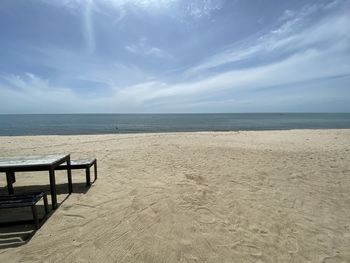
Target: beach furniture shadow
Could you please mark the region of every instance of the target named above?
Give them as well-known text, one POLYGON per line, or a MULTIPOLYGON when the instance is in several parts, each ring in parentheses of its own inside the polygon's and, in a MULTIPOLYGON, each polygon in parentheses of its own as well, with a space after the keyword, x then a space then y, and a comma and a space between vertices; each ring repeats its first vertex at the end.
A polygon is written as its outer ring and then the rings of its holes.
MULTIPOLYGON (((10 208, 6 209, 1 209, 0 226, 0 249, 20 246, 27 243, 33 237, 37 230, 37 228, 33 221, 33 217, 32 212, 30 207, 21 207, 14 209, 10 208)), ((40 221, 40 225, 44 224, 48 218, 52 215, 54 210, 49 210, 47 214, 45 211, 45 206, 42 204, 36 204, 37 215, 40 221)))
MULTIPOLYGON (((3 249, 13 247, 17 247, 26 244, 35 234, 37 230, 33 221, 33 215, 30 207, 21 207, 17 208, 1 209, 0 224, 0 249, 3 249)), ((47 193, 48 199, 50 199, 49 185, 30 185, 28 186, 18 186, 15 188, 17 196, 18 195, 37 192, 41 191, 47 193)), ((49 204, 48 208, 48 212, 45 216, 45 209, 44 204, 38 203, 37 202, 36 207, 38 218, 42 219, 45 218, 42 224, 45 224, 46 222, 55 212, 49 204)), ((66 184, 57 184, 57 196, 63 195, 66 196, 58 199, 58 207, 67 200, 70 194, 66 184)), ((74 193, 86 194, 90 188, 86 186, 86 183, 82 182, 73 184, 74 193)), ((0 187, 0 195, 7 195, 7 187, 0 187)))

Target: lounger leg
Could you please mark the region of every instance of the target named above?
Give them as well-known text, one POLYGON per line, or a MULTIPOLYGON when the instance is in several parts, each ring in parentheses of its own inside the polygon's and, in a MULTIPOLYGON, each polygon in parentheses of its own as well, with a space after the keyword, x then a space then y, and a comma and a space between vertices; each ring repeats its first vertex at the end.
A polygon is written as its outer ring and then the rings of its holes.
POLYGON ((68 187, 69 193, 70 195, 73 191, 72 179, 71 172, 71 164, 70 157, 68 157, 67 162, 67 171, 68 183, 68 187))
POLYGON ((97 160, 95 160, 94 165, 94 177, 95 177, 94 179, 96 182, 97 178, 97 160))
POLYGON ((90 169, 90 167, 89 167, 87 168, 86 169, 86 186, 90 186, 91 184, 90 169))
POLYGON ((43 200, 44 204, 45 214, 48 214, 48 203, 47 196, 45 193, 43 196, 43 200))
POLYGON ((13 184, 15 181, 15 173, 13 172, 6 172, 7 186, 9 195, 13 195, 14 193, 13 184))
POLYGON ((37 212, 36 205, 32 205, 31 207, 33 215, 34 222, 36 229, 39 229, 39 221, 37 212))
POLYGON ((55 171, 54 169, 50 169, 49 171, 50 185, 51 196, 52 204, 52 208, 55 209, 57 208, 57 197, 56 188, 55 175, 55 171))

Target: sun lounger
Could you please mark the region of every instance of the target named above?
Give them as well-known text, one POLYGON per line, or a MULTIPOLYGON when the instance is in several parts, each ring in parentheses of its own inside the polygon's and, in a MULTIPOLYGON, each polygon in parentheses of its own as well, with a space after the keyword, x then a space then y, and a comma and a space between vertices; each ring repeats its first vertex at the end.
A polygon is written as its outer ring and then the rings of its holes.
MULTIPOLYGON (((97 160, 95 159, 82 159, 80 160, 71 160, 70 167, 71 170, 80 169, 85 169, 86 177, 86 185, 89 186, 91 185, 90 169, 93 165, 94 167, 94 182, 97 178, 97 160)), ((55 168, 57 170, 67 170, 67 164, 64 163, 55 168)))
POLYGON ((45 193, 42 192, 34 194, 18 195, 0 196, 0 209, 7 209, 25 207, 31 207, 32 212, 33 216, 33 219, 36 229, 39 229, 43 222, 46 220, 48 212, 48 206, 47 197, 45 193), (39 220, 36 206, 37 202, 43 198, 45 213, 44 217, 40 220, 39 220))

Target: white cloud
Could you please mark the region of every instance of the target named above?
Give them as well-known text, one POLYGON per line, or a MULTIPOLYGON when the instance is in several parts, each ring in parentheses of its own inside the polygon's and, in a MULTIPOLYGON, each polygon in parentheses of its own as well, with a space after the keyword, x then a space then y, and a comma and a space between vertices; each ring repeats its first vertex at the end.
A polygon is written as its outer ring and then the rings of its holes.
MULTIPOLYGON (((210 17, 211 13, 222 8, 223 0, 219 0, 215 1, 211 0, 196 0, 192 1, 182 0, 97 0, 41 0, 46 3, 65 7, 76 15, 81 15, 82 17, 83 34, 85 39, 87 50, 89 54, 93 54, 96 47, 96 41, 94 29, 94 18, 96 14, 105 15, 112 10, 114 19, 111 24, 115 25, 124 19, 130 11, 145 12, 153 14, 167 14, 180 21, 183 12, 188 16, 194 18, 210 17)), ((157 47, 143 47, 132 45, 125 48, 134 53, 142 53, 146 55, 152 55, 161 58, 170 58, 169 54, 157 47)))
POLYGON ((265 87, 289 85, 290 84, 318 79, 350 74, 350 55, 343 57, 338 56, 339 52, 344 52, 344 46, 336 46, 327 50, 317 51, 308 51, 290 57, 282 61, 272 64, 248 69, 234 70, 223 73, 194 82, 187 82, 171 85, 161 82, 154 81, 125 88, 120 93, 120 95, 143 102, 165 98, 173 97, 190 96, 194 97, 208 93, 218 92, 224 90, 230 90, 234 91, 241 90, 257 89, 265 87))
POLYGON ((92 14, 93 3, 92 0, 87 0, 86 4, 84 8, 84 34, 86 39, 88 52, 91 54, 95 51, 96 42, 95 37, 93 25, 92 14))
MULTIPOLYGON (((0 79, 5 80, 0 82, 5 84, 0 84, 0 112, 16 112, 20 108, 22 113, 30 110, 36 112, 89 112, 93 109, 98 112, 141 112, 149 109, 158 111, 176 109, 180 110, 181 105, 195 107, 198 99, 202 97, 209 97, 213 94, 227 91, 232 92, 255 90, 270 87, 278 87, 282 89, 289 84, 297 86, 301 83, 330 78, 341 75, 350 75, 350 54, 343 56, 338 55, 343 54, 347 47, 343 45, 338 45, 322 50, 310 50, 287 58, 281 61, 271 64, 247 69, 233 70, 222 73, 196 81, 190 81, 173 84, 155 80, 134 85, 121 87, 112 87, 112 93, 107 97, 95 97, 87 99, 83 99, 66 87, 54 87, 47 81, 28 73, 24 76, 2 76, 0 79), (18 102, 15 106, 8 103, 14 101, 18 102)), ((224 101, 227 106, 231 102, 244 108, 244 100, 233 97, 217 99, 217 103, 224 101)), ((305 101, 312 100, 313 94, 305 96, 305 101)))
POLYGON ((121 112, 129 110, 137 105, 131 101, 126 101, 121 97, 117 97, 115 91, 111 96, 105 97, 93 97, 87 98, 82 94, 77 94, 68 87, 52 85, 49 81, 31 73, 27 73, 21 76, 15 75, 0 75, 0 113, 75 113, 108 112, 121 112))
POLYGON ((279 20, 282 21, 288 20, 295 16, 297 13, 296 11, 287 9, 288 10, 285 10, 283 14, 280 18, 279 20))
MULTIPOLYGON (((274 86, 282 89, 287 85, 299 85, 299 83, 350 74, 350 36, 347 31, 350 26, 350 17, 347 12, 339 12, 323 18, 311 26, 304 22, 303 15, 290 12, 281 27, 260 38, 257 42, 250 45, 225 50, 183 73, 179 73, 178 79, 187 74, 195 75, 206 70, 231 63, 269 55, 284 54, 273 60, 266 60, 264 64, 259 65, 252 63, 249 67, 223 71, 210 76, 174 83, 152 76, 146 72, 135 67, 118 64, 114 65, 111 61, 96 57, 86 56, 82 53, 63 50, 48 49, 41 52, 36 63, 46 68, 55 68, 63 76, 59 86, 52 84, 52 82, 31 73, 20 75, 0 75, 0 112, 92 112, 139 112, 148 109, 156 109, 155 105, 161 105, 157 110, 176 108, 186 105, 190 107, 204 107, 205 103, 219 107, 220 101, 228 108, 231 102, 240 105, 249 104, 252 100, 239 99, 234 97, 214 99, 198 102, 198 98, 209 97, 224 92, 233 92, 250 91, 274 86), (74 78, 81 80, 100 82, 110 87, 110 93, 106 96, 83 98, 74 92, 74 88, 66 84, 65 79, 74 78)), ((135 54, 171 60, 172 56, 165 51, 151 44, 147 38, 141 38, 137 43, 125 46, 125 50, 135 54)), ((86 23, 86 37, 89 50, 93 52, 94 48, 93 28, 89 12, 86 23)), ((140 1, 140 6, 144 8, 154 2, 140 1)), ((312 99, 312 94, 307 94, 305 101, 312 99)), ((311 7, 303 14, 310 14, 311 7)))
POLYGON ((107 60, 105 57, 91 56, 86 56, 86 53, 82 50, 72 50, 50 46, 44 47, 32 47, 29 51, 35 59, 35 65, 49 70, 55 72, 50 78, 53 81, 61 83, 68 87, 70 80, 82 80, 94 82, 98 82, 106 86, 112 87, 117 86, 127 86, 152 78, 153 75, 146 70, 142 69, 136 65, 128 64, 124 64, 112 58, 107 60))
POLYGON ((143 37, 138 41, 138 43, 125 46, 125 48, 128 52, 140 55, 147 56, 151 56, 163 59, 172 59, 173 57, 167 52, 157 47, 151 46, 148 43, 148 42, 147 38, 143 37))
POLYGON ((340 42, 346 42, 348 45, 350 37, 348 28, 350 28, 350 17, 348 12, 342 12, 331 15, 322 19, 315 24, 309 25, 307 23, 308 17, 325 7, 324 3, 319 5, 313 5, 304 7, 300 12, 295 12, 288 10, 282 15, 283 24, 277 28, 262 36, 253 42, 243 44, 239 44, 216 54, 198 65, 190 68, 186 73, 187 76, 194 76, 200 72, 241 61, 263 56, 292 53, 302 52, 306 49, 311 48, 311 49, 318 48, 319 45, 335 45, 340 42))
POLYGON ((50 4, 54 4, 63 6, 69 9, 74 12, 81 9, 85 5, 93 4, 95 10, 100 11, 104 9, 113 9, 119 12, 124 16, 128 10, 133 10, 137 9, 141 10, 145 12, 156 13, 163 12, 169 12, 170 15, 177 11, 185 12, 188 16, 195 18, 210 17, 211 13, 221 9, 225 0, 194 0, 190 1, 186 0, 40 0, 50 4))
POLYGON ((212 12, 216 11, 221 9, 223 5, 223 1, 213 0, 198 0, 194 1, 188 1, 186 8, 189 14, 193 17, 197 18, 206 17, 210 17, 212 12))
POLYGON ((51 86, 47 80, 44 80, 30 73, 27 73, 23 76, 12 75, 4 76, 0 76, 1 83, 0 84, 0 91, 1 95, 0 100, 0 112, 5 113, 31 113, 46 112, 51 113, 60 112, 69 112, 69 110, 78 110, 78 107, 75 106, 78 99, 69 88, 59 88, 51 86))
POLYGON ((202 63, 187 70, 186 75, 189 76, 198 74, 200 72, 227 64, 236 62, 244 60, 253 56, 259 52, 262 51, 263 47, 262 45, 256 45, 247 48, 237 49, 232 49, 226 50, 220 53, 213 56, 206 61, 202 63))
MULTIPOLYGON (((99 67, 106 61, 97 62, 88 60, 84 56, 68 54, 57 51, 48 52, 51 56, 47 56, 47 64, 52 60, 63 62, 67 64, 58 64, 57 67, 66 69, 69 74, 75 75, 79 78, 102 82, 111 87, 111 94, 107 97, 99 97, 83 99, 78 96, 68 87, 57 87, 33 74, 28 73, 22 76, 4 75, 0 76, 0 112, 27 112, 30 108, 31 112, 88 112, 92 110, 100 112, 140 112, 153 106, 162 104, 169 109, 178 107, 183 104, 195 106, 197 98, 226 91, 232 92, 253 90, 274 86, 282 88, 287 85, 297 85, 302 82, 344 75, 350 75, 350 37, 346 33, 350 25, 350 18, 344 15, 338 15, 325 18, 314 25, 286 37, 266 38, 260 45, 237 51, 233 57, 238 60, 253 56, 262 50, 292 50, 291 55, 277 61, 264 65, 228 71, 194 81, 187 81, 176 83, 171 83, 155 78, 151 81, 146 81, 145 78, 137 84, 120 83, 116 86, 116 81, 121 75, 117 72, 122 72, 130 80, 130 72, 136 71, 122 66, 113 67, 109 64, 103 68, 99 67), (70 65, 72 60, 82 65, 88 65, 82 70, 77 69, 74 64, 70 65), (51 58, 53 53, 62 59, 51 58), (13 101, 19 102, 14 106, 13 101), (107 72, 106 68, 113 68, 107 72), (83 70, 87 74, 82 74, 83 70)), ((129 52, 145 55, 164 57, 163 53, 154 47, 147 45, 147 38, 142 38, 137 45, 126 47, 129 52)), ((219 54, 206 63, 194 68, 192 72, 219 65, 227 62, 226 57, 235 53, 226 52, 219 54)), ((235 101, 234 98, 227 98, 226 104, 235 101)), ((144 77, 148 74, 140 72, 144 77)))

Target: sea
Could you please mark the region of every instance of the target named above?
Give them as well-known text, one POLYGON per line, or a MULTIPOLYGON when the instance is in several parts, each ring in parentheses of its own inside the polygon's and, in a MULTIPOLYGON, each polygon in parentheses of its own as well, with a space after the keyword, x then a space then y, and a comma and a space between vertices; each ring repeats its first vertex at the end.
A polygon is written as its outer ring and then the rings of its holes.
POLYGON ((138 133, 181 132, 216 131, 270 130, 309 129, 345 129, 350 128, 350 113, 218 113, 211 114, 42 114, 0 115, 0 136, 46 135, 68 135, 87 134, 138 133))

